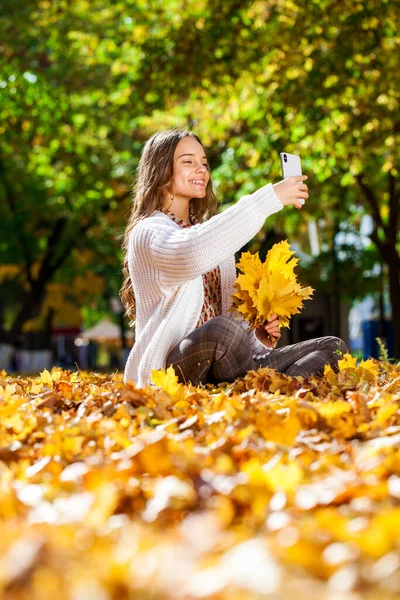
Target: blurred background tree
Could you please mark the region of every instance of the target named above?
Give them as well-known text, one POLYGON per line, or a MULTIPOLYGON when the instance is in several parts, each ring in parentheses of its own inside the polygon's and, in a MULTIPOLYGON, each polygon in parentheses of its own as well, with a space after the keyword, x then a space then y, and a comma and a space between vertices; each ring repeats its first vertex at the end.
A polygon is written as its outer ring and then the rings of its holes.
POLYGON ((399 156, 399 11, 395 0, 353 2, 326 0, 266 1, 168 0, 162 2, 93 0, 55 1, 14 1, 0 18, 2 75, 1 80, 0 204, 1 290, 0 325, 3 338, 13 343, 26 328, 39 327, 59 314, 79 320, 81 306, 90 306, 93 314, 106 311, 108 298, 116 295, 120 282, 120 239, 129 209, 130 182, 144 141, 156 130, 167 126, 191 126, 202 138, 210 158, 217 194, 225 205, 270 180, 280 179, 278 154, 281 150, 302 154, 304 171, 309 175, 310 200, 302 211, 288 210, 266 223, 266 236, 254 242, 266 248, 277 234, 287 236, 308 254, 308 277, 317 289, 326 289, 337 303, 342 295, 354 299, 381 288, 381 270, 390 290, 397 353, 400 357, 399 156), (370 245, 362 242, 360 231, 366 217, 371 221, 370 245), (319 233, 320 255, 310 248, 310 228, 319 233), (267 233, 273 224, 275 234, 267 233))

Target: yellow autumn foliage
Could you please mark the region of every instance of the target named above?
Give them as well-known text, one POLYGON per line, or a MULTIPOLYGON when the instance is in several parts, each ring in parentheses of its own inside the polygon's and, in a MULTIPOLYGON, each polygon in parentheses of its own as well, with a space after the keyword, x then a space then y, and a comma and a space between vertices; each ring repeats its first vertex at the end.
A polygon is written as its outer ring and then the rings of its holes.
POLYGON ((171 365, 165 371, 161 370, 160 371, 152 370, 152 380, 155 385, 163 390, 171 396, 175 396, 178 392, 182 388, 178 381, 178 378, 175 373, 173 366, 171 365))
POLYGON ((0 265, 0 283, 8 279, 16 279, 21 274, 22 270, 20 266, 19 265, 9 264, 4 264, 0 265))
POLYGON ((289 327, 289 320, 291 316, 300 312, 304 300, 310 299, 314 290, 310 287, 303 287, 298 283, 294 269, 298 263, 299 259, 293 257, 294 253, 286 240, 276 244, 269 250, 265 262, 261 262, 258 253, 254 254, 247 252, 243 253, 237 266, 241 272, 237 277, 235 284, 236 291, 233 296, 232 311, 235 311, 250 322, 250 327, 259 327, 268 321, 274 312, 278 315, 280 326, 289 327))
POLYGON ((196 387, 180 384, 173 367, 152 373, 153 387, 142 390, 129 381, 125 386, 121 374, 105 375, 54 368, 32 377, 14 377, 0 371, 0 596, 12 600, 68 600, 72 598, 183 598, 258 600, 266 595, 288 600, 294 596, 329 600, 340 584, 352 596, 360 589, 368 589, 368 597, 389 600, 399 596, 400 478, 400 366, 371 360, 358 362, 351 354, 341 357, 338 374, 331 371, 324 377, 292 378, 268 368, 251 371, 231 384, 196 387))
MULTIPOLYGON (((343 373, 342 382, 343 383, 345 377, 349 378, 354 377, 358 379, 364 378, 371 382, 375 380, 379 371, 379 363, 375 359, 361 360, 359 364, 357 364, 357 358, 350 355, 346 352, 338 362, 339 376, 343 373)), ((326 365, 324 369, 324 376, 328 378, 332 382, 338 378, 329 365, 326 365)))
POLYGON ((82 320, 81 309, 80 307, 90 302, 91 298, 103 292, 105 283, 104 278, 95 274, 90 270, 83 276, 77 275, 71 284, 55 283, 51 283, 47 284, 45 298, 42 304, 40 313, 37 317, 26 322, 23 328, 24 331, 36 331, 41 329, 50 310, 54 313, 54 322, 69 326, 79 326, 82 320))

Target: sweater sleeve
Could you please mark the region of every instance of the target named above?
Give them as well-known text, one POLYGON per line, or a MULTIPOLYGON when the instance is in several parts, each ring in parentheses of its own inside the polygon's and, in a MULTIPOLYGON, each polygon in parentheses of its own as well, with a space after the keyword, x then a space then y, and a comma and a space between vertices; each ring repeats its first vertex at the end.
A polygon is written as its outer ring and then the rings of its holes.
MULTIPOLYGON (((261 228, 267 217, 281 210, 283 206, 274 191, 272 184, 267 184, 252 194, 244 196, 234 205, 205 222, 186 229, 152 227, 150 238, 150 251, 154 265, 160 274, 162 283, 167 287, 174 287, 199 276, 213 268, 228 257, 236 252, 254 237, 261 228)), ((142 232, 146 236, 146 227, 142 227, 142 232)))

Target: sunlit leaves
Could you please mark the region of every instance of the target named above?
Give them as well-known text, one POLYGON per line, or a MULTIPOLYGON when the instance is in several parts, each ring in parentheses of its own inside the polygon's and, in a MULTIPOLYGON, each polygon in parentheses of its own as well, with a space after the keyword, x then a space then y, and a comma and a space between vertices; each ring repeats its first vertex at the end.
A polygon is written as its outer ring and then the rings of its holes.
POLYGON ((172 365, 165 371, 152 371, 152 380, 154 384, 158 387, 162 388, 166 393, 173 397, 177 395, 179 391, 182 387, 178 382, 178 378, 175 373, 174 369, 172 365))
POLYGON ((364 380, 370 383, 374 383, 378 375, 378 363, 375 359, 361 360, 357 366, 357 358, 352 356, 349 354, 344 354, 342 358, 338 362, 339 373, 336 375, 329 365, 325 366, 324 375, 332 383, 335 381, 340 381, 343 385, 346 380, 351 386, 351 380, 355 381, 364 380))
POLYGON ((346 577, 346 591, 365 584, 372 591, 383 585, 398 593, 398 558, 400 478, 400 375, 399 366, 363 360, 363 368, 349 355, 343 356, 339 373, 321 378, 291 378, 267 368, 253 371, 230 385, 195 387, 178 384, 173 368, 152 373, 157 389, 137 389, 131 382, 124 386, 121 375, 74 373, 57 368, 34 377, 14 378, 0 372, 0 549, 1 553, 0 590, 7 589, 10 600, 18 599, 22 588, 35 600, 52 600, 55 588, 60 600, 69 598, 71 589, 99 595, 120 593, 121 588, 139 596, 157 588, 160 599, 176 595, 176 581, 186 593, 211 599, 216 588, 224 600, 236 589, 254 599, 267 589, 291 598, 294 582, 298 591, 317 589, 320 597, 328 597, 346 577), (353 379, 340 379, 351 371, 353 379), (210 588, 203 587, 206 575, 210 588))

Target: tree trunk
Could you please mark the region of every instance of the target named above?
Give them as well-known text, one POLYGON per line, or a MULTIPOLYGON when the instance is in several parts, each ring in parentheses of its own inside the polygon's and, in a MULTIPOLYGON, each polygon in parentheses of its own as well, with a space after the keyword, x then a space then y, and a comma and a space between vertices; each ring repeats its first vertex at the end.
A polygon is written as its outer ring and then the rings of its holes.
POLYGON ((381 264, 379 283, 378 301, 380 326, 379 331, 379 337, 383 340, 386 345, 387 343, 387 336, 385 320, 384 299, 384 274, 383 267, 381 264))
POLYGON ((45 293, 45 286, 47 282, 37 282, 31 290, 25 297, 23 304, 15 320, 11 329, 7 333, 8 343, 14 345, 22 333, 23 325, 30 319, 35 317, 39 313, 45 293))
POLYGON ((331 295, 330 299, 333 304, 333 310, 331 310, 332 324, 331 332, 335 337, 340 337, 341 331, 341 313, 340 309, 341 295, 341 280, 336 247, 336 236, 340 230, 338 219, 335 217, 332 240, 332 268, 333 292, 331 295))
POLYGON ((394 349, 396 358, 400 360, 400 273, 396 265, 388 261, 389 271, 389 288, 392 311, 392 321, 394 336, 394 349))
POLYGON ((4 162, 0 155, 0 179, 6 191, 6 201, 14 222, 24 263, 27 282, 30 286, 30 290, 25 296, 21 307, 10 331, 2 331, 3 323, 1 317, 1 303, 0 307, 0 332, 5 342, 14 345, 22 333, 23 326, 26 322, 39 314, 45 296, 47 284, 51 282, 54 276, 70 255, 77 240, 85 236, 87 232, 98 223, 100 217, 107 213, 115 203, 123 202, 130 194, 129 189, 107 200, 104 205, 100 206, 94 216, 83 225, 76 224, 76 229, 71 223, 71 219, 61 215, 54 221, 52 229, 49 233, 47 240, 47 249, 43 257, 34 259, 29 253, 29 234, 25 231, 24 224, 21 220, 18 202, 19 195, 10 183, 4 162), (32 266, 34 262, 42 263, 38 277, 34 279, 32 275, 32 266))
POLYGON ((400 257, 396 248, 398 240, 400 212, 400 195, 397 182, 395 176, 389 173, 388 178, 389 208, 389 218, 387 224, 382 219, 378 197, 373 189, 367 182, 363 175, 355 176, 363 192, 366 203, 370 210, 374 223, 374 227, 370 236, 372 241, 375 243, 383 261, 388 266, 389 278, 389 287, 392 315, 392 321, 394 337, 395 357, 400 359, 400 257))

